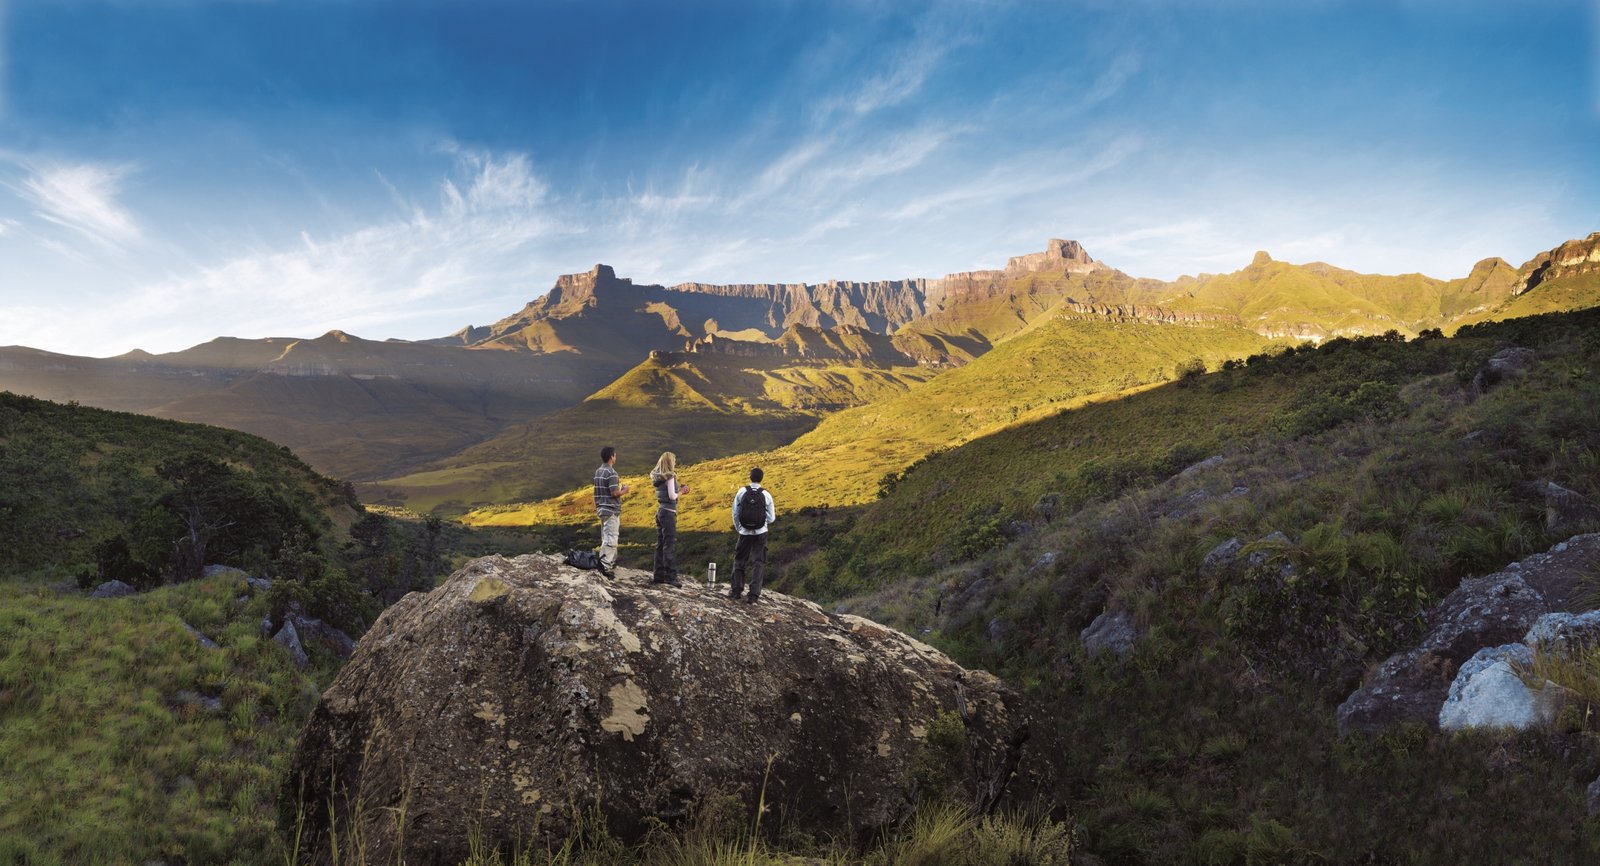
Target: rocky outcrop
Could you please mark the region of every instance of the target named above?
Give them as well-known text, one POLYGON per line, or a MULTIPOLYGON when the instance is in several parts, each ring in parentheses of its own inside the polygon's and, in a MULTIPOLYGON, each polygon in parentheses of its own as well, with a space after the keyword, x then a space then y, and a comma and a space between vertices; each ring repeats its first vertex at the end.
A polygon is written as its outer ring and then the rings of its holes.
POLYGON ((1139 636, 1138 630, 1130 614, 1122 610, 1107 610, 1099 615, 1080 635, 1086 654, 1093 656, 1102 652, 1109 652, 1120 658, 1124 658, 1133 648, 1139 636))
POLYGON ((1546 613, 1587 609, 1586 588, 1587 576, 1600 566, 1600 533, 1578 536, 1485 577, 1464 580, 1458 588, 1426 614, 1429 630, 1417 647, 1390 657, 1336 711, 1341 732, 1358 731, 1375 732, 1396 723, 1415 722, 1433 727, 1439 725, 1440 711, 1463 664, 1485 647, 1498 647, 1517 642, 1546 613))
POLYGON ((1234 315, 1173 310, 1152 305, 1130 304, 1119 305, 1087 304, 1075 302, 1068 302, 1061 305, 1059 314, 1063 317, 1090 319, 1104 319, 1165 324, 1210 325, 1240 325, 1240 319, 1234 315))
POLYGON ((1533 363, 1537 356, 1533 349, 1521 347, 1512 347, 1496 352, 1475 374, 1471 384, 1471 389, 1474 396, 1481 396, 1504 380, 1522 376, 1533 363))
POLYGON ((632 838, 652 815, 670 821, 684 815, 703 794, 732 793, 753 807, 759 797, 793 830, 853 837, 904 817, 912 802, 915 768, 928 766, 927 743, 943 712, 959 714, 966 739, 936 767, 985 801, 998 802, 1026 748, 1027 725, 1017 697, 989 673, 963 670, 930 646, 861 618, 827 613, 814 604, 768 591, 756 606, 728 600, 722 592, 693 583, 677 589, 651 585, 646 574, 620 568, 615 582, 566 567, 554 556, 477 559, 430 593, 409 595, 382 614, 323 697, 300 739, 285 795, 303 794, 312 845, 325 844, 330 803, 342 829, 361 827, 375 862, 458 863, 466 857, 469 832, 477 832, 486 845, 567 833, 573 809, 597 804, 613 832, 632 838))
POLYGON ((1555 532, 1571 531, 1600 521, 1600 507, 1583 495, 1552 481, 1540 480, 1532 483, 1533 492, 1541 498, 1545 506, 1547 531, 1555 532))
POLYGON ((120 580, 113 579, 102 583, 96 587, 89 595, 93 598, 120 598, 137 594, 137 590, 132 586, 120 580))
POLYGON ((1600 232, 1595 232, 1580 240, 1568 241, 1549 251, 1540 254, 1521 267, 1522 276, 1512 293, 1519 295, 1536 288, 1544 282, 1565 277, 1578 276, 1600 272, 1600 232))

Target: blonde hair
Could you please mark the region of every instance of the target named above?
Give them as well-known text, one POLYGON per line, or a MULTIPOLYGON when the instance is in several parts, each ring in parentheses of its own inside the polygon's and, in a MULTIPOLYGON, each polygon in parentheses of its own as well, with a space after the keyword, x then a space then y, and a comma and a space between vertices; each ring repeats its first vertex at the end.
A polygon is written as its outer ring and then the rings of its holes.
POLYGON ((675 478, 677 458, 673 452, 664 452, 650 473, 650 478, 653 484, 661 480, 675 478))

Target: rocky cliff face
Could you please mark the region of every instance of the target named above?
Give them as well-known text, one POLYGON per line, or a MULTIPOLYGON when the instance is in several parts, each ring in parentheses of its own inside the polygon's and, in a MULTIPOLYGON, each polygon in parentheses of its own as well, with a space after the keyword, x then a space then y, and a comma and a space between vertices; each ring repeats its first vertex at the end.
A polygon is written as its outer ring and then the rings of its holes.
POLYGON ((1009 258, 1005 272, 1010 275, 1017 275, 1048 270, 1069 273, 1085 273, 1106 269, 1105 265, 1091 258, 1081 245, 1075 240, 1049 239, 1046 251, 1009 258))
POLYGON ((1060 315, 1086 319, 1103 319, 1170 324, 1201 325, 1240 325, 1239 316, 1189 311, 1173 310, 1152 305, 1134 304, 1122 304, 1114 305, 1067 302, 1060 307, 1060 315))
POLYGON ((1600 273, 1600 232, 1595 232, 1580 240, 1569 241, 1532 259, 1521 268, 1522 276, 1512 293, 1519 295, 1534 288, 1544 282, 1558 278, 1600 273))
POLYGON ((643 573, 621 570, 615 582, 563 566, 555 557, 477 559, 431 593, 409 595, 383 614, 325 694, 297 748, 284 796, 306 806, 308 840, 326 856, 331 804, 341 832, 362 831, 373 862, 460 863, 475 830, 486 845, 566 834, 573 809, 598 804, 614 833, 637 835, 650 815, 670 820, 683 816, 703 794, 736 794, 753 808, 759 797, 795 831, 849 835, 883 827, 903 816, 912 801, 916 767, 930 765, 929 739, 942 713, 958 713, 965 733, 934 767, 986 802, 999 801, 1026 747, 1026 720, 1015 695, 989 673, 964 670, 925 644, 860 618, 830 614, 811 603, 770 592, 752 606, 693 583, 677 589, 651 585, 643 573))

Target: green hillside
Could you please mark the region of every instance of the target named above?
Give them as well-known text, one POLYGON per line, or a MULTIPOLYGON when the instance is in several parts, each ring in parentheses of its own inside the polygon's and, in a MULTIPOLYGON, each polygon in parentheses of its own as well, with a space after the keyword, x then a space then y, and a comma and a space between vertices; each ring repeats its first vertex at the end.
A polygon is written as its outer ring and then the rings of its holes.
MULTIPOLYGON (((720 502, 740 485, 751 465, 762 465, 788 511, 811 506, 849 506, 872 502, 885 475, 899 471, 929 453, 1030 418, 1051 414, 1091 398, 1175 378, 1181 366, 1212 365, 1265 350, 1271 342, 1251 332, 1232 327, 1171 325, 1054 314, 966 366, 951 370, 900 394, 828 416, 815 429, 782 448, 697 463, 683 471, 684 479, 698 488, 694 499, 680 507, 680 526, 687 531, 724 529, 727 519, 720 502)), ((579 490, 543 503, 485 508, 464 518, 474 525, 573 524, 593 519, 585 490, 579 490)), ((644 509, 625 510, 624 526, 651 519, 644 509)), ((631 478, 637 489, 643 477, 631 478)))
POLYGON ((297 669, 282 648, 258 635, 259 624, 272 605, 265 595, 251 595, 238 574, 167 587, 125 599, 96 599, 74 593, 64 595, 30 582, 0 582, 0 751, 0 862, 41 865, 164 862, 266 864, 283 862, 276 799, 294 741, 333 670, 326 659, 306 673, 297 669), (220 648, 204 647, 185 625, 211 638, 220 648))
POLYGON ((1182 278, 1169 285, 1156 303, 1175 309, 1237 315, 1245 326, 1268 332, 1316 336, 1339 334, 1380 334, 1392 329, 1407 334, 1446 325, 1455 317, 1475 307, 1496 303, 1508 296, 1517 271, 1498 259, 1482 261, 1470 276, 1449 282, 1416 274, 1392 276, 1357 273, 1319 262, 1299 265, 1276 261, 1260 252, 1253 263, 1242 270, 1228 274, 1182 278))
POLYGON ((272 864, 285 860, 279 798, 289 751, 339 660, 307 634, 311 666, 303 672, 262 631, 295 610, 358 636, 384 606, 409 591, 431 587, 439 574, 469 555, 534 550, 543 540, 504 533, 491 538, 440 522, 364 512, 346 486, 317 474, 285 448, 237 431, 38 400, 0 392, 0 689, 0 862, 26 864, 182 862, 272 864), (124 598, 92 598, 84 590, 114 578, 142 591, 124 598), (200 567, 215 563, 242 568, 202 576, 200 567), (245 573, 273 581, 270 587, 245 582, 245 573))
POLYGON ((1451 339, 1361 338, 1305 348, 1005 430, 927 459, 808 560, 789 566, 785 585, 919 635, 963 660, 1029 685, 1048 710, 1038 736, 1058 745, 1067 767, 1056 794, 1077 820, 1080 856, 1104 863, 1588 863, 1600 856, 1600 825, 1587 813, 1584 791, 1600 767, 1599 692, 1589 687, 1552 730, 1449 736, 1414 728, 1340 738, 1333 711, 1373 665, 1417 640, 1420 613, 1469 576, 1491 572, 1600 523, 1549 528, 1544 503, 1525 483, 1542 478, 1600 500, 1600 428, 1591 422, 1600 394, 1600 310, 1478 325, 1451 339), (1079 635, 1104 610, 1125 610, 1141 635, 1127 661, 1085 654, 1079 635), (1535 349, 1534 367, 1476 398, 1468 383, 1489 356, 1510 345, 1535 349), (1232 537, 1260 558, 1237 569, 1203 567, 1205 554, 1232 537), (1220 459, 1189 474, 1181 470, 1215 454, 1220 459))
POLYGON ((319 475, 285 449, 258 437, 218 428, 54 403, 0 392, 0 523, 0 576, 49 569, 69 576, 95 570, 98 551, 119 540, 132 547, 130 572, 143 572, 148 583, 173 570, 173 540, 187 533, 186 512, 196 509, 195 528, 209 526, 199 555, 203 560, 257 568, 271 561, 297 534, 313 547, 331 554, 341 533, 358 518, 357 505, 342 485, 319 475))
POLYGON ((623 470, 647 471, 662 451, 673 450, 682 462, 699 462, 728 455, 779 448, 812 428, 826 413, 896 394, 932 375, 933 371, 912 367, 882 367, 836 363, 808 363, 792 359, 708 354, 656 353, 584 402, 537 419, 415 473, 365 486, 362 492, 367 501, 405 503, 411 510, 456 512, 501 502, 537 500, 569 490, 592 474, 601 445, 616 445, 623 470))

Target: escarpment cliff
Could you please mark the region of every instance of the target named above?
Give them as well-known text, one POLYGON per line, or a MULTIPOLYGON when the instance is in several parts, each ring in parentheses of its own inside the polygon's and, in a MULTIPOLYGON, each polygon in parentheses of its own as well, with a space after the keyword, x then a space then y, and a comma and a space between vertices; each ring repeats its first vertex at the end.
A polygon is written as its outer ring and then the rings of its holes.
POLYGON ((342 833, 361 832, 373 861, 455 865, 466 858, 472 833, 487 847, 568 833, 574 812, 597 804, 613 833, 637 837, 648 818, 680 819, 704 796, 734 794, 753 809, 761 800, 792 830, 845 837, 887 826, 906 815, 919 767, 929 769, 988 805, 1002 800, 1027 748, 1027 721, 1017 695, 989 673, 964 670, 933 648, 862 618, 829 613, 809 602, 768 591, 756 605, 729 600, 722 587, 651 585, 645 573, 622 570, 613 582, 565 566, 554 556, 476 559, 433 592, 410 594, 383 614, 330 686, 302 735, 284 795, 304 810, 306 839, 324 860, 334 821, 342 833), (962 732, 932 757, 929 740, 956 720, 962 732))
POLYGON ((1512 292, 1519 295, 1537 287, 1545 282, 1562 278, 1600 274, 1600 232, 1595 232, 1580 240, 1571 240, 1537 256, 1521 267, 1521 276, 1512 292))

